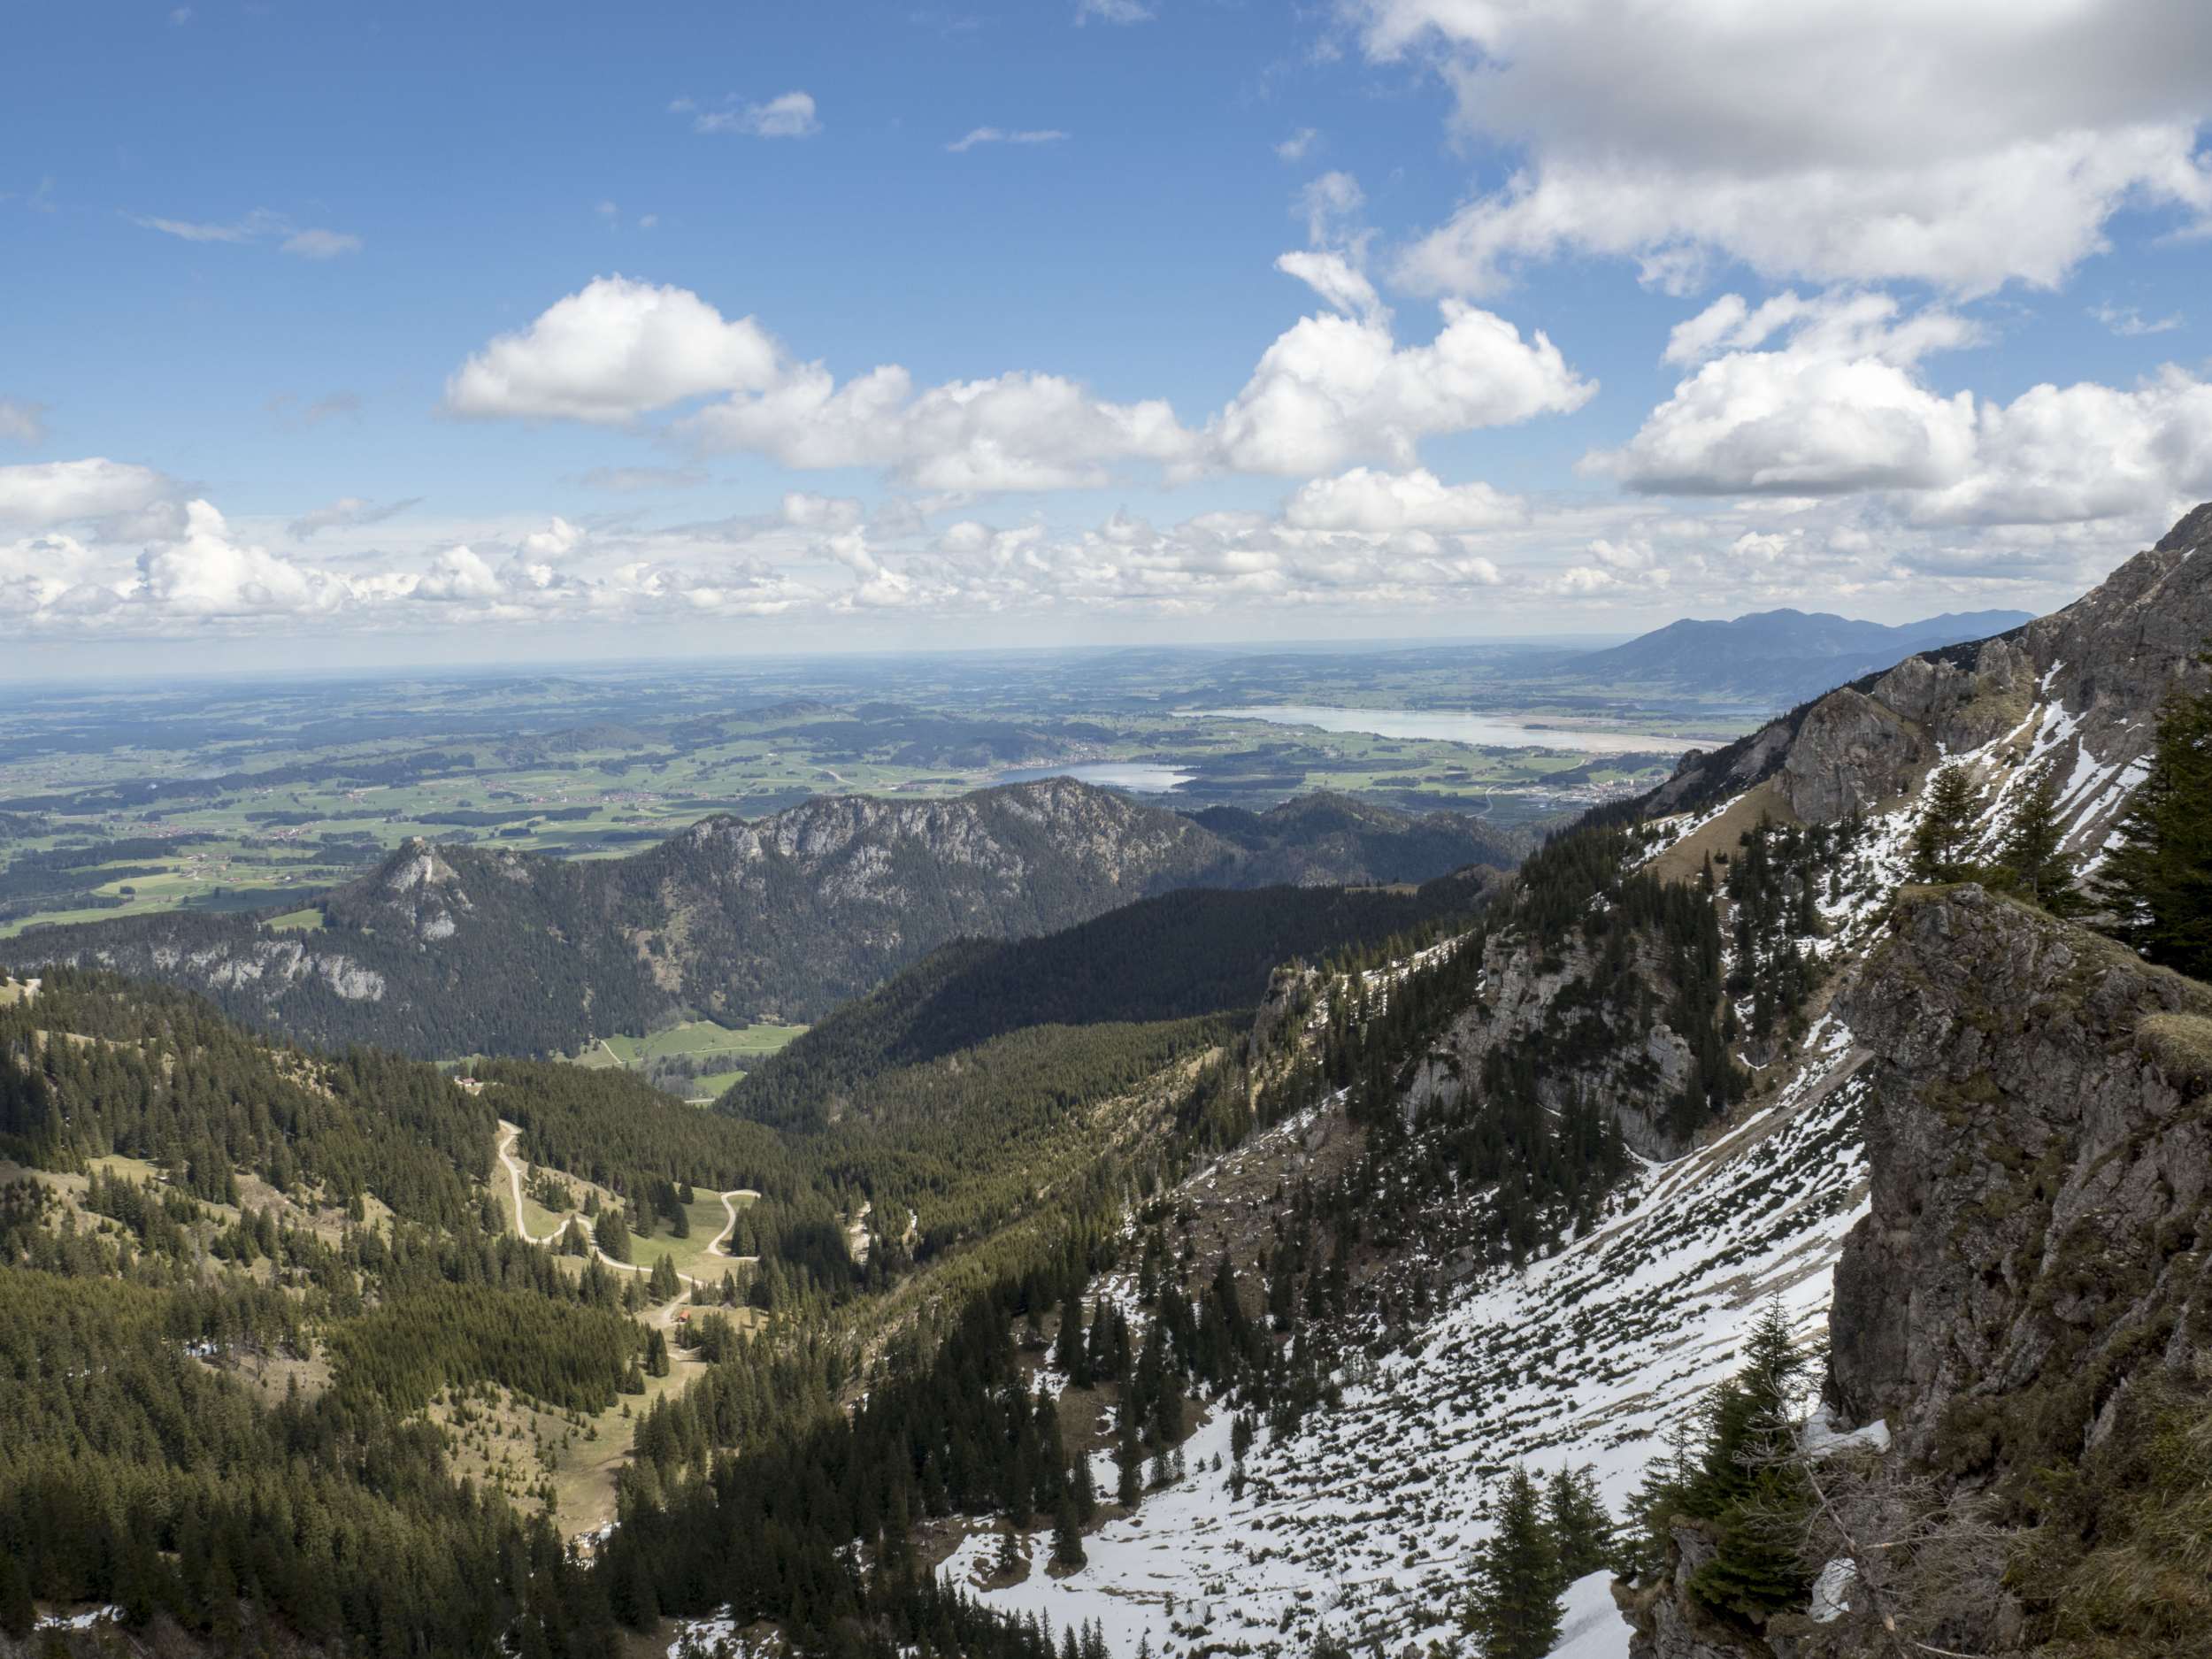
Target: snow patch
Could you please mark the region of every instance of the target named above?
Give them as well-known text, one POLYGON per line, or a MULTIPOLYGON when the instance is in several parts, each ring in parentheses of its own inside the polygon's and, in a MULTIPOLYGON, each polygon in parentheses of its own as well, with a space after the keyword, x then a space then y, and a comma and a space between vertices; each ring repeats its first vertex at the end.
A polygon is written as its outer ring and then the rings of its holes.
POLYGON ((1601 1570, 1573 1581, 1564 1592, 1560 1637, 1548 1659, 1628 1659, 1630 1631, 1611 1595, 1613 1575, 1601 1570))

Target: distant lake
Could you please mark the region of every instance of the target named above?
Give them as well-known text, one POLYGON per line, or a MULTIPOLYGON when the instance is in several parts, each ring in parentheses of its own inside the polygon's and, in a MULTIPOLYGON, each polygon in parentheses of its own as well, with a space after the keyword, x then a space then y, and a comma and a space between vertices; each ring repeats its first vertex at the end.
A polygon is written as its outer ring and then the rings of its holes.
POLYGON ((1392 738, 1446 741, 1482 747, 1541 748, 1599 753, 1642 752, 1667 753, 1714 743, 1715 739, 1543 725, 1509 718, 1461 712, 1337 708, 1309 705, 1270 705, 1177 710, 1184 718, 1239 718, 1392 738))
POLYGON ((1064 766, 1018 769, 997 774, 995 782, 1017 783, 1063 776, 1089 784, 1138 793, 1164 794, 1194 780, 1195 773, 1162 765, 1118 762, 1079 763, 1064 766))

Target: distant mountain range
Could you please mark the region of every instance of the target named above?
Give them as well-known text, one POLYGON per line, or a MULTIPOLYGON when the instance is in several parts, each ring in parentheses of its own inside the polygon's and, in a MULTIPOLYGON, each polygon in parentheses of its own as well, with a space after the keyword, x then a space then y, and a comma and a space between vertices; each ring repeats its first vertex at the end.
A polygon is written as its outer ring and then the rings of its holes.
POLYGON ((408 841, 369 874, 326 895, 312 931, 276 931, 252 916, 176 913, 35 930, 0 943, 0 962, 96 964, 203 991, 231 1015, 322 1047, 366 1041, 419 1056, 557 1052, 689 1012, 734 1023, 768 1016, 810 1023, 951 940, 1042 935, 1171 889, 1408 884, 1479 864, 1509 868, 1519 850, 1472 819, 1448 812, 1416 817, 1329 794, 1307 795, 1263 813, 1221 809, 1195 818, 1064 778, 935 800, 820 797, 756 822, 716 816, 632 858, 580 862, 481 846, 408 841))
POLYGON ((2032 619, 2030 613, 2005 610, 1943 615, 1896 626, 1782 608, 1726 620, 1681 619, 1617 647, 1560 658, 1529 675, 1563 676, 1625 688, 1655 684, 1677 692, 1735 695, 1786 705, 1889 668, 1915 653, 2009 632, 2032 619))

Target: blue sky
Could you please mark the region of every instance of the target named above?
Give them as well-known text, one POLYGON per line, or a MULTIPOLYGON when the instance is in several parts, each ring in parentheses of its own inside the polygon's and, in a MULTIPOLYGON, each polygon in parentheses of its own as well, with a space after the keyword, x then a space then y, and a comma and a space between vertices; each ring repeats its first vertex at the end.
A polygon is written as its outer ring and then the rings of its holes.
POLYGON ((1017 5, 367 6, 86 4, 16 10, 0 149, 0 614, 14 674, 201 662, 212 641, 269 664, 418 662, 466 649, 481 658, 1125 640, 1591 633, 1786 603, 1880 617, 2063 603, 2212 488, 2206 294, 2212 291, 2212 14, 2187 0, 1814 0, 1770 17, 1724 0, 1363 0, 1290 7, 1181 0, 1052 0, 1017 5))

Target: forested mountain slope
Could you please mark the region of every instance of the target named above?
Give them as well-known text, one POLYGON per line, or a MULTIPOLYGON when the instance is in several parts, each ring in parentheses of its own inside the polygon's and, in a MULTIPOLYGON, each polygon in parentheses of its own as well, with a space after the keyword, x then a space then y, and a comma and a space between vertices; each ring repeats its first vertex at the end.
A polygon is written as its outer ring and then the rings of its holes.
POLYGON ((1347 947, 1368 946, 1471 919, 1500 878, 1480 869, 1432 880, 1416 890, 1270 887, 1248 892, 1193 891, 1143 901, 1051 935, 1012 941, 964 941, 945 948, 838 1011, 749 1073, 719 1102, 723 1110, 782 1126, 826 1124, 876 1075, 891 1068, 924 1063, 1031 1025, 1075 1026, 1180 1019, 1256 1008, 1265 998, 1274 970, 1297 960, 1317 962, 1347 947))
MULTIPOLYGON (((656 1545, 659 1506, 718 1505, 723 1458, 793 1458, 785 1491, 807 1502, 847 1391, 872 1331, 907 1333, 871 1378, 879 1412, 936 1401, 938 1356, 978 1286, 1056 1282, 1071 1227, 1098 1247, 1135 1171, 1179 1167, 1191 1148, 1233 1143, 1250 1119, 1237 1055, 1248 1017, 1046 1023, 965 1034, 931 1060, 879 1071, 869 1111, 816 1133, 786 1134, 662 1096, 624 1075, 538 1062, 484 1061, 457 1082, 427 1065, 357 1050, 330 1059, 246 1035, 194 995, 68 967, 0 993, 0 1394, 12 1429, 0 1467, 0 1647, 97 1649, 118 1633, 187 1653, 299 1646, 331 1652, 606 1654, 618 1625, 651 1630, 660 1608, 696 1612, 764 1566, 760 1608, 794 1630, 874 1646, 885 1627, 928 1630, 941 1647, 1051 1659, 1034 1632, 979 1615, 923 1574, 849 1584, 838 1531, 770 1532, 743 1506, 656 1545), (557 1532, 618 1495, 623 1524, 593 1559, 565 1557, 557 1532), (708 1549, 722 1551, 705 1578, 659 1578, 708 1549), (300 1517, 274 1545, 257 1543, 276 1508, 300 1517), (494 1124, 517 1125, 492 1162, 494 1124)), ((1233 898, 1333 946, 1428 937, 1430 910, 1480 897, 1479 882, 1428 895, 1272 890, 1233 898)), ((964 1385, 915 1424, 947 1439, 939 1502, 986 1506, 1009 1489, 968 1436, 1002 1402, 964 1385)), ((1017 1418, 1025 1478, 1066 1479, 1066 1455, 1039 1437, 1025 1406, 1017 1418)), ((1285 934, 1273 924, 1222 930, 1247 967, 1285 934)), ((994 1374, 1012 1362, 1010 1346, 964 1357, 994 1374)), ((1225 969, 1194 984, 1252 988, 1225 969)), ((879 1457, 863 1484, 895 1477, 879 1457)))
POLYGON ((200 989, 237 1017, 323 1046, 361 1041, 423 1056, 562 1052, 603 1033, 644 1031, 682 1009, 710 1018, 813 1020, 946 941, 964 936, 1018 937, 1047 933, 1168 889, 1425 879, 1474 863, 1509 864, 1513 854, 1465 818, 1412 818, 1345 803, 1294 802, 1264 814, 1234 814, 1227 833, 1111 792, 1056 778, 939 802, 895 803, 861 796, 823 797, 755 823, 715 817, 648 852, 621 860, 575 862, 476 846, 407 845, 370 875, 327 897, 318 931, 276 933, 250 918, 180 915, 35 931, 0 944, 0 961, 25 968, 52 961, 95 964, 200 989))

